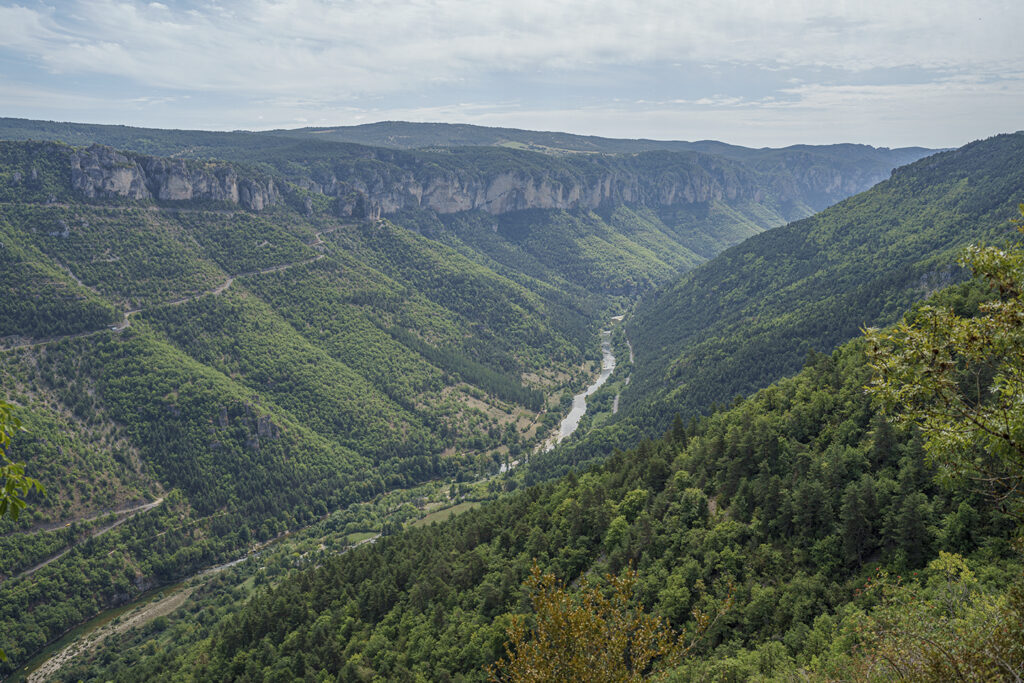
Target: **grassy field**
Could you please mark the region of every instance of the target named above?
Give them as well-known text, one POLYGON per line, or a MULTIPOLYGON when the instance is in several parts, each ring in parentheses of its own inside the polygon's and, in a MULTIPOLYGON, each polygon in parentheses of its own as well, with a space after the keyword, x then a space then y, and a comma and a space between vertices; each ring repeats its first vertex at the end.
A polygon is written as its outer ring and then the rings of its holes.
POLYGON ((364 532, 357 532, 351 533, 346 536, 346 542, 350 545, 355 545, 361 542, 378 535, 380 532, 369 531, 364 532))
POLYGON ((434 522, 443 522, 451 517, 471 509, 480 505, 477 501, 460 503, 454 506, 435 511, 413 522, 412 526, 418 527, 422 526, 426 526, 434 522))

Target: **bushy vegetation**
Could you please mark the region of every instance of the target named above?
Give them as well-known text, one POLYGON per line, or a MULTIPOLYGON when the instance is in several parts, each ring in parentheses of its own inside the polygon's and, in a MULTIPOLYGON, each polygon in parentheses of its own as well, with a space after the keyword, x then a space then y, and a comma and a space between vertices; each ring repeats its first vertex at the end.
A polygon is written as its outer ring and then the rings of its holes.
POLYGON ((115 307, 100 296, 77 282, 52 259, 48 258, 35 247, 17 238, 17 232, 5 220, 0 209, 0 275, 8 293, 0 302, 0 337, 22 337, 36 338, 92 331, 120 321, 121 317, 115 307))

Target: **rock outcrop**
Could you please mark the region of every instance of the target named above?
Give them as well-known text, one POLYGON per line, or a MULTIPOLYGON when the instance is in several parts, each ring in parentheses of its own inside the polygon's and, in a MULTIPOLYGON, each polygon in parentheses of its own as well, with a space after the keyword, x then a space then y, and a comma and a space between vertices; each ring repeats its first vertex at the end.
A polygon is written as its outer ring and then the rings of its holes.
POLYGON ((538 165, 528 166, 511 160, 507 167, 484 172, 471 163, 455 169, 417 164, 350 163, 302 183, 307 189, 336 198, 339 214, 349 216, 362 216, 393 213, 405 209, 428 209, 443 214, 469 210, 482 210, 496 215, 523 209, 591 209, 622 203, 664 206, 720 200, 730 201, 741 200, 761 201, 764 192, 762 180, 736 163, 699 154, 673 154, 665 158, 643 155, 627 158, 608 157, 572 163, 554 162, 549 169, 538 165))
POLYGON ((88 148, 71 152, 71 181, 73 189, 91 198, 123 197, 136 200, 153 199, 168 201, 207 200, 228 202, 258 212, 281 198, 272 179, 240 178, 233 167, 227 164, 202 164, 180 160, 124 154, 105 146, 94 145, 88 148))
MULTIPOLYGON (((336 159, 293 160, 281 173, 290 183, 333 199, 334 210, 341 216, 370 217, 411 209, 425 209, 444 214, 477 209, 496 215, 524 209, 592 209, 624 203, 658 208, 717 201, 731 204, 748 202, 797 207, 795 218, 821 209, 880 180, 873 169, 828 160, 797 149, 752 164, 702 152, 650 152, 628 155, 578 155, 563 157, 480 148, 451 153, 401 151, 352 147, 339 149, 336 159)), ((169 201, 206 200, 223 201, 257 212, 282 198, 272 178, 240 177, 234 165, 121 153, 97 144, 88 149, 71 151, 72 187, 88 197, 120 197, 169 201)), ((308 195, 303 205, 307 214, 314 210, 308 195)))

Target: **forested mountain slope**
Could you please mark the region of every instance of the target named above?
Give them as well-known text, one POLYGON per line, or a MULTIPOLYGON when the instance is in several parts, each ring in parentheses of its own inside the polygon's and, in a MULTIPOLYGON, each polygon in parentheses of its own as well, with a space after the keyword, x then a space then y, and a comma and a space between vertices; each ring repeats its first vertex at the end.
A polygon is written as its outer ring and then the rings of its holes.
POLYGON ((475 481, 534 448, 560 419, 560 407, 596 367, 596 329, 651 290, 737 241, 812 210, 817 186, 720 156, 656 151, 638 156, 569 158, 499 148, 409 152, 261 136, 158 134, 148 141, 128 132, 142 146, 175 148, 178 158, 46 142, 0 142, 0 265, 11 295, 0 302, 0 386, 27 428, 11 449, 48 486, 51 496, 31 500, 31 512, 1 528, 0 633, 10 669, 57 635, 106 607, 226 560, 234 559, 336 510, 424 481, 475 481), (151 504, 109 527, 103 515, 151 504))
MULTIPOLYGON (((209 589, 195 607, 157 628, 119 640, 119 653, 94 657, 65 672, 66 678, 182 680, 341 678, 347 680, 485 680, 485 667, 501 656, 510 614, 528 609, 522 584, 534 562, 571 585, 583 574, 619 573, 631 565, 639 572, 637 600, 676 626, 694 626, 690 610, 726 611, 705 634, 694 654, 675 674, 677 680, 748 680, 757 676, 787 680, 849 655, 866 611, 878 604, 874 592, 862 588, 888 572, 925 577, 941 586, 956 576, 924 567, 941 552, 958 553, 980 574, 973 590, 1003 590, 1018 570, 1009 542, 1015 525, 964 482, 945 488, 934 482, 935 470, 924 461, 917 430, 893 429, 877 412, 863 388, 870 375, 862 339, 813 357, 802 371, 725 410, 684 427, 678 422, 662 440, 643 442, 590 471, 520 491, 445 523, 390 536, 339 556, 329 552, 305 558, 313 567, 281 579, 243 603, 236 601, 248 592, 227 582, 209 589), (226 616, 213 626, 202 617, 204 606, 226 616)), ((942 294, 942 302, 968 314, 990 293, 961 285, 942 294)), ((258 584, 270 580, 270 569, 251 568, 258 584)))
POLYGON ((665 429, 674 415, 705 411, 714 402, 725 403, 797 370, 810 350, 827 351, 856 335, 862 326, 891 323, 918 298, 964 276, 955 263, 956 252, 969 242, 1002 240, 1024 192, 1024 133, 999 136, 927 158, 897 170, 890 180, 807 219, 750 238, 643 300, 627 325, 637 360, 623 404, 637 411, 618 428, 665 429))
POLYGON ((476 479, 535 446, 559 419, 560 396, 588 378, 587 360, 596 357, 595 329, 645 291, 701 261, 648 209, 618 206, 602 212, 536 211, 531 218, 471 212, 449 216, 410 211, 382 221, 340 217, 316 198, 307 205, 296 187, 265 169, 222 162, 176 161, 57 143, 0 143, 0 264, 9 294, 0 302, 1 386, 27 428, 11 448, 52 494, 35 500, 17 524, 3 523, 0 609, 5 651, 15 663, 64 630, 107 606, 211 564, 242 555, 252 547, 340 507, 428 479, 476 479), (161 504, 86 542, 97 527, 78 522, 161 498, 161 504), (574 268, 591 277, 578 283, 564 266, 570 256, 574 268), (72 551, 36 571, 31 567, 68 549, 72 551))
POLYGON ((53 494, 35 501, 16 526, 5 522, 0 608, 6 651, 14 663, 97 610, 245 551, 339 508, 423 481, 477 479, 534 448, 557 423, 568 395, 582 385, 598 357, 595 330, 642 295, 733 243, 810 210, 802 188, 720 156, 655 152, 637 157, 564 158, 500 148, 413 153, 328 143, 169 132, 149 146, 182 146, 178 159, 50 142, 0 142, 0 264, 11 295, 0 302, 1 384, 29 430, 13 446, 53 494), (84 522, 154 501, 160 503, 110 529, 84 522), (215 150, 242 162, 201 158, 215 150))

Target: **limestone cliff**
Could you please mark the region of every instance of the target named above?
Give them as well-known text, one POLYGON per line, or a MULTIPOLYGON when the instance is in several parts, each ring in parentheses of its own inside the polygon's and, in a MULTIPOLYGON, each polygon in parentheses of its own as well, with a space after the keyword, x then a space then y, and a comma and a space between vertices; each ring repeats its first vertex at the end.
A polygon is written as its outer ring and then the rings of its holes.
MULTIPOLYGON (((409 209, 426 209, 445 214, 478 209, 495 215, 523 209, 592 209, 624 203, 659 208, 712 202, 762 204, 775 216, 774 222, 802 217, 866 188, 879 179, 856 164, 833 163, 814 154, 794 150, 754 164, 700 152, 648 152, 624 155, 572 155, 561 157, 493 148, 467 148, 453 151, 415 152, 348 146, 327 157, 289 158, 278 166, 280 177, 306 190, 331 197, 338 215, 361 217, 393 213, 409 209)), ((282 198, 273 180, 242 177, 233 165, 121 153, 103 145, 71 151, 72 188, 88 197, 124 197, 135 199, 225 201, 257 212, 282 198)))
POLYGON ((172 201, 189 200, 204 200, 223 201, 239 205, 247 209, 258 211, 279 200, 280 195, 272 179, 258 180, 239 176, 230 164, 200 164, 182 160, 123 154, 105 146, 94 145, 86 149, 70 152, 72 188, 90 198, 119 197, 172 201))
POLYGON ((739 164, 701 154, 647 154, 630 157, 597 157, 567 161, 547 158, 548 164, 526 164, 516 155, 482 164, 478 159, 467 158, 443 165, 408 155, 386 160, 379 158, 350 160, 298 182, 307 189, 336 198, 339 214, 348 215, 388 214, 405 209, 422 208, 444 213, 481 209, 495 215, 522 209, 592 209, 622 203, 662 206, 712 201, 762 200, 765 195, 763 180, 739 164))

